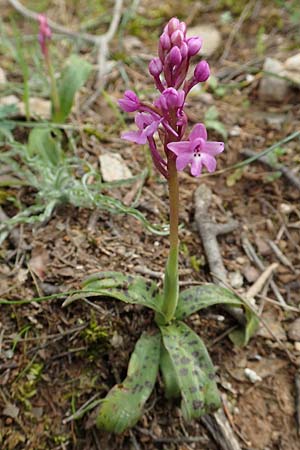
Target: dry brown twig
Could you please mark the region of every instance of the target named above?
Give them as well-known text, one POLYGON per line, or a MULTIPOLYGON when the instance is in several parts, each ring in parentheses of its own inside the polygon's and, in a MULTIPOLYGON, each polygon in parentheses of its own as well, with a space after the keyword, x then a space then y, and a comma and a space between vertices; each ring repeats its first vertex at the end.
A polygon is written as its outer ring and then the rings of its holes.
MULTIPOLYGON (((256 266, 259 270, 264 271, 265 271, 265 266, 261 260, 256 253, 254 248, 245 234, 243 232, 242 237, 242 246, 245 252, 248 257, 256 266)), ((270 286, 273 291, 273 292, 280 304, 286 306, 286 303, 273 279, 270 282, 270 286)))
MULTIPOLYGON (((212 199, 212 192, 208 186, 201 184, 197 189, 195 193, 195 220, 201 237, 208 262, 210 268, 213 273, 213 279, 216 284, 225 285, 227 278, 227 272, 224 265, 217 240, 217 236, 223 233, 227 233, 235 230, 238 226, 238 221, 232 221, 226 224, 216 224, 212 223, 208 212, 212 199)), ((240 446, 230 425, 223 411, 221 410, 212 415, 207 415, 201 418, 202 423, 206 426, 213 436, 215 440, 223 450, 241 450, 240 446)), ((238 322, 244 324, 245 320, 242 311, 236 308, 226 308, 227 311, 238 320, 238 322)))
MULTIPOLYGON (((296 176, 293 172, 282 164, 278 163, 272 165, 267 157, 268 156, 262 156, 258 158, 258 161, 266 165, 271 168, 275 171, 277 171, 281 172, 284 177, 294 186, 298 189, 300 190, 300 178, 296 176)), ((257 153, 253 151, 248 149, 241 150, 241 154, 247 157, 252 157, 257 155, 257 153)))
MULTIPOLYGON (((107 32, 101 35, 97 36, 88 33, 72 31, 58 24, 50 19, 48 19, 48 23, 52 30, 74 39, 81 39, 93 44, 98 47, 97 63, 98 67, 98 87, 103 89, 106 72, 106 65, 109 48, 108 46, 116 32, 120 20, 123 3, 123 0, 115 0, 113 14, 111 22, 107 32)), ((8 0, 9 4, 15 8, 19 13, 28 18, 37 21, 39 20, 39 14, 32 11, 24 6, 17 0, 8 0)))

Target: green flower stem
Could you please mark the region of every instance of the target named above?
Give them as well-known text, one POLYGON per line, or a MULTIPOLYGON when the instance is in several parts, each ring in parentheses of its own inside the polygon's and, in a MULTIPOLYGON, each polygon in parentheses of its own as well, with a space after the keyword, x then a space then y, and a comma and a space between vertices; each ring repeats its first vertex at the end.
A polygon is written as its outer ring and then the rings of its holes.
POLYGON ((53 108, 53 119, 55 122, 55 117, 59 114, 60 110, 60 102, 55 77, 50 55, 49 52, 49 48, 48 50, 45 58, 47 70, 50 78, 50 80, 51 96, 53 108))
POLYGON ((164 286, 163 312, 167 323, 173 319, 177 305, 179 292, 178 273, 178 254, 179 242, 178 233, 179 211, 179 196, 178 177, 175 159, 173 155, 168 158, 168 171, 169 175, 168 179, 170 210, 170 250, 165 271, 164 286))

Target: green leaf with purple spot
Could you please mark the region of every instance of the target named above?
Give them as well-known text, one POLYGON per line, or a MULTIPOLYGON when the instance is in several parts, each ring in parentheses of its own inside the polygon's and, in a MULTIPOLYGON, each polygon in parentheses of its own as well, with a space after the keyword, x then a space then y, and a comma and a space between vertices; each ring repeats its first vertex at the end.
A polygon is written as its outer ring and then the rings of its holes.
POLYGON ((120 384, 113 387, 103 401, 98 411, 96 422, 98 428, 103 429, 109 432, 120 433, 135 425, 142 415, 144 406, 154 387, 158 371, 160 355, 161 341, 160 333, 153 334, 143 333, 138 341, 132 354, 130 360, 126 379, 120 384))
POLYGON ((186 325, 182 322, 177 322, 170 325, 160 327, 163 339, 164 346, 168 352, 172 363, 170 370, 175 371, 181 393, 181 407, 184 418, 188 421, 218 409, 220 405, 220 398, 214 377, 215 371, 209 355, 203 341, 186 325))
POLYGON ((176 319, 181 320, 198 311, 204 308, 219 304, 239 307, 243 306, 242 300, 229 290, 223 287, 212 284, 207 284, 205 285, 193 287, 185 290, 180 293, 177 307, 175 315, 176 319))
POLYGON ((160 362, 160 369, 164 385, 164 390, 166 398, 169 399, 180 398, 181 394, 177 376, 172 361, 168 352, 162 344, 160 362))
POLYGON ((157 284, 139 276, 124 275, 118 272, 102 272, 93 275, 84 281, 81 294, 75 294, 77 299, 81 296, 92 297, 112 298, 131 304, 138 304, 152 309, 157 312, 162 314, 162 298, 157 287, 157 284))

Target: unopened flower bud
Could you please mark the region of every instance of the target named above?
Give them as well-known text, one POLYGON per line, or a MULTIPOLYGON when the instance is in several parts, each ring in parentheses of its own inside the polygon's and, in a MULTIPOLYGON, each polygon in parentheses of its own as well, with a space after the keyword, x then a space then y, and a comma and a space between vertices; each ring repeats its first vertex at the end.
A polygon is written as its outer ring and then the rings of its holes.
POLYGON ((186 31, 186 27, 187 29, 185 22, 180 22, 179 27, 177 27, 181 30, 185 37, 186 31))
POLYGON ((48 51, 47 42, 47 41, 51 39, 51 30, 48 24, 47 18, 44 14, 40 14, 38 15, 39 25, 39 31, 38 38, 41 49, 42 52, 44 56, 46 56, 48 51))
POLYGON ((163 50, 169 50, 171 48, 171 44, 170 39, 167 33, 163 33, 160 37, 159 41, 161 46, 163 50))
POLYGON ((182 59, 181 53, 178 47, 176 46, 172 48, 168 55, 168 57, 170 64, 174 66, 178 66, 181 63, 182 59))
POLYGON ((168 34, 171 36, 173 32, 177 30, 179 28, 180 24, 179 20, 175 17, 171 19, 170 20, 168 23, 168 34))
POLYGON ((208 63, 204 60, 203 60, 196 65, 194 72, 194 77, 197 82, 203 82, 207 80, 209 78, 210 74, 210 69, 208 63))
POLYGON ((151 60, 149 64, 149 70, 150 74, 154 77, 158 77, 161 73, 163 69, 163 66, 161 61, 160 58, 156 57, 151 60))
POLYGON ((182 59, 186 58, 186 57, 188 54, 188 44, 187 46, 186 42, 182 42, 182 43, 180 47, 180 51, 182 58, 182 59))
POLYGON ((140 101, 136 94, 132 91, 130 90, 126 90, 128 91, 125 91, 123 99, 118 100, 118 103, 122 110, 126 112, 134 112, 138 110, 140 106, 140 101))
POLYGON ((184 39, 184 35, 183 34, 180 30, 177 30, 173 32, 171 36, 171 42, 172 44, 177 46, 180 47, 184 39))
POLYGON ((202 45, 202 39, 198 37, 190 37, 187 42, 188 48, 188 52, 189 56, 193 56, 197 54, 199 51, 202 45))

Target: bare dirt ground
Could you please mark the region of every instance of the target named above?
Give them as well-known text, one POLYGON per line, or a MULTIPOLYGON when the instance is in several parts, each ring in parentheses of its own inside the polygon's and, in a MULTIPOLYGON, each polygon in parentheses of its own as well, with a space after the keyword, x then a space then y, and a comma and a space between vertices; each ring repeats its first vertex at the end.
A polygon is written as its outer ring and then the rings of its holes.
MULTIPOLYGON (((239 222, 239 228, 219 239, 223 261, 230 275, 241 280, 235 288, 244 295, 261 273, 245 252, 245 242, 250 242, 266 267, 279 263, 273 278, 280 293, 291 308, 283 308, 270 288, 261 291, 256 298, 264 321, 272 331, 271 335, 262 323, 261 329, 245 348, 234 347, 225 333, 236 323, 220 309, 212 308, 191 317, 190 322, 205 341, 215 364, 226 415, 244 450, 299 450, 300 442, 297 432, 295 378, 300 361, 299 338, 291 338, 290 328, 299 317, 300 229, 300 191, 283 176, 275 177, 273 169, 255 161, 238 172, 232 170, 218 175, 194 179, 187 173, 180 175, 180 215, 181 227, 180 278, 184 284, 211 281, 211 275, 194 219, 194 192, 199 184, 206 183, 214 193, 210 214, 214 222, 223 223, 232 217, 239 222), (245 375, 245 368, 251 368, 261 378, 253 384, 245 375), (288 260, 284 262, 269 244, 272 240, 288 260), (287 352, 294 358, 295 364, 291 362, 287 352)), ((200 421, 188 425, 183 422, 177 405, 164 399, 161 379, 157 384, 142 419, 131 431, 118 436, 109 435, 89 427, 90 413, 77 420, 64 421, 91 397, 99 398, 125 376, 129 356, 141 332, 151 326, 153 314, 138 307, 125 305, 111 300, 78 300, 63 308, 61 298, 46 301, 12 306, 0 305, 0 448, 6 450, 179 449, 216 450, 220 448, 200 421)), ((190 98, 188 110, 190 124, 201 121, 209 108, 215 106, 228 135, 218 168, 223 169, 243 159, 242 150, 261 151, 300 128, 299 90, 292 86, 282 102, 266 102, 258 96, 263 62, 266 56, 284 60, 298 52, 300 36, 291 11, 273 1, 255 2, 234 37, 226 58, 220 59, 232 30, 243 13, 246 2, 221 1, 199 3, 185 1, 161 3, 141 1, 135 18, 125 30, 127 48, 116 38, 112 45, 112 56, 127 75, 127 87, 116 66, 107 81, 106 92, 114 102, 128 87, 154 95, 144 55, 154 54, 157 38, 164 23, 174 14, 193 25, 214 23, 220 30, 222 39, 218 48, 209 59, 214 74, 224 80, 222 92, 207 86, 205 93, 197 92, 190 98), (230 12, 231 21, 226 21, 225 12, 230 12), (129 38, 135 35, 135 47, 129 38)), ((93 211, 64 206, 57 209, 49 222, 39 226, 20 226, 17 241, 7 238, 0 251, 0 297, 10 300, 23 300, 77 288, 87 275, 104 270, 115 270, 135 274, 147 268, 160 286, 168 248, 168 238, 150 234, 135 218, 101 212, 88 228, 93 211), (38 275, 29 266, 38 260, 38 275)), ((77 152, 97 167, 99 154, 109 152, 120 153, 133 174, 139 173, 147 164, 146 149, 130 145, 119 138, 120 132, 132 123, 132 117, 125 116, 126 124, 122 124, 117 113, 105 96, 100 95, 84 113, 81 108, 93 94, 95 80, 90 80, 89 85, 83 89, 71 119, 74 124, 88 123, 100 133, 91 135, 81 132, 76 138, 77 152)), ((167 222, 168 193, 166 184, 154 170, 143 187, 138 206, 151 222, 167 222)), ((49 2, 49 16, 75 29, 82 19, 81 4, 64 2, 63 15, 58 2, 49 2)), ((300 160, 299 139, 282 146, 278 161, 299 174, 300 160)), ((1 54, 1 62, 11 82, 21 83, 20 68, 13 65, 9 55, 1 54)), ((26 206, 33 202, 34 192, 27 188, 10 188, 10 195, 26 206)), ((6 32, 10 33, 12 9, 7 6, 2 10, 2 24, 6 32)), ((22 30, 33 33, 32 23, 15 15, 22 30)), ((1 200, 3 209, 9 217, 16 212, 12 203, 1 200)), ((134 186, 111 192, 123 200, 134 186)), ((211 140, 221 139, 218 131, 210 130, 211 140)), ((15 131, 26 139, 27 131, 21 127, 15 131)), ((106 24, 93 24, 95 33, 106 24)), ((84 46, 80 52, 87 54, 89 50, 84 46)), ((92 18, 93 9, 87 11, 92 18)))

